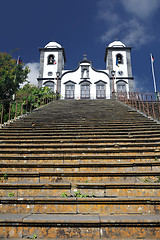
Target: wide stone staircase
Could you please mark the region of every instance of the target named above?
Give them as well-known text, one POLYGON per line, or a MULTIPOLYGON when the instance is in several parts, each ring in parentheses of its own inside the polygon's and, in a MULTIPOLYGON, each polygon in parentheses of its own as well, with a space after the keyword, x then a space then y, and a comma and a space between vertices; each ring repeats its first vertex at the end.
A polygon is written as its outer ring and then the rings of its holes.
POLYGON ((89 100, 85 101, 79 100, 59 100, 39 109, 4 128, 0 128, 0 239, 110 239, 160 239, 160 125, 152 120, 147 118, 134 110, 115 100, 89 100))

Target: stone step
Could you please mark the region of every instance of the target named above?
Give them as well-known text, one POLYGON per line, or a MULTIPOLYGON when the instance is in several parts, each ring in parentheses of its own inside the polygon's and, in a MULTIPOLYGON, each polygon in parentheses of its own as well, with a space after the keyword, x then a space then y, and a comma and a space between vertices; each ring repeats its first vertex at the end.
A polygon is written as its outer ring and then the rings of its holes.
POLYGON ((71 130, 61 130, 54 131, 50 130, 44 131, 35 131, 34 129, 31 131, 19 131, 11 132, 13 131, 4 132, 0 132, 0 137, 5 135, 6 136, 10 135, 11 136, 21 136, 19 135, 30 136, 50 136, 54 135, 59 136, 67 135, 69 136, 82 135, 86 136, 91 135, 91 136, 96 135, 106 135, 115 136, 131 134, 131 135, 136 136, 149 134, 158 135, 159 137, 160 133, 160 129, 148 129, 138 128, 140 129, 135 129, 133 132, 133 129, 116 129, 108 130, 110 129, 99 130, 82 131, 82 130, 77 131, 71 130))
POLYGON ((19 196, 18 198, 14 197, 6 198, 0 198, 0 214, 60 214, 102 214, 105 212, 106 215, 134 214, 153 215, 160 213, 160 201, 158 197, 149 198, 145 197, 141 198, 142 197, 136 198, 132 197, 124 198, 122 197, 120 198, 112 196, 104 198, 95 198, 90 197, 86 198, 81 198, 69 197, 65 198, 57 197, 57 198, 46 196, 48 197, 31 197, 27 196, 27 197, 23 196, 23 197, 19 196))
POLYGON ((61 214, 63 215, 55 214, 0 214, 0 238, 14 238, 12 239, 21 238, 32 238, 35 236, 41 239, 47 238, 64 239, 64 237, 68 238, 89 239, 98 239, 96 238, 106 239, 110 238, 115 239, 127 239, 128 237, 132 239, 160 239, 160 227, 159 223, 160 215, 149 215, 135 214, 125 215, 125 214, 117 216, 118 215, 98 215, 92 214, 88 215, 82 214, 61 214))
POLYGON ((152 148, 156 149, 160 149, 160 141, 157 142, 141 142, 143 143, 137 142, 132 142, 130 143, 126 142, 120 143, 122 142, 116 143, 118 142, 108 143, 101 143, 103 142, 97 143, 93 142, 85 143, 84 142, 76 143, 71 142, 65 143, 64 142, 58 143, 48 143, 44 142, 40 144, 34 143, 35 144, 28 143, 26 144, 22 143, 20 144, 16 142, 17 143, 8 144, 4 142, 0 142, 0 148, 3 149, 14 149, 18 148, 25 149, 40 149, 40 148, 44 149, 53 148, 51 149, 74 148, 79 148, 81 149, 83 145, 83 148, 106 148, 119 148, 120 150, 125 147, 126 148, 132 148, 134 149, 136 147, 140 149, 143 148, 147 149, 151 147, 152 148))
POLYGON ((108 163, 107 161, 104 161, 104 163, 95 163, 97 162, 84 163, 78 162, 80 163, 61 163, 63 164, 57 163, 44 163, 43 161, 38 163, 28 163, 30 162, 24 163, 2 163, 1 162, 0 167, 4 169, 7 168, 9 171, 9 168, 14 168, 19 169, 17 168, 27 169, 29 168, 36 169, 40 168, 41 169, 56 169, 56 172, 58 168, 64 169, 69 168, 91 168, 89 169, 96 168, 112 168, 110 169, 117 168, 129 168, 136 169, 140 168, 142 170, 143 167, 146 167, 151 168, 152 171, 154 167, 160 166, 160 160, 157 160, 157 158, 154 162, 152 161, 146 161, 135 162, 123 161, 117 162, 113 161, 108 163))
POLYGON ((121 155, 127 154, 132 156, 132 154, 137 155, 146 153, 147 154, 151 154, 155 155, 155 153, 160 153, 160 148, 158 147, 124 147, 118 148, 120 147, 115 147, 113 148, 104 146, 104 148, 91 148, 90 146, 86 148, 83 148, 79 146, 76 147, 78 148, 64 148, 66 147, 59 148, 55 148, 49 147, 45 148, 40 146, 37 148, 36 149, 32 148, 26 148, 21 147, 15 148, 5 148, 5 145, 4 147, 0 149, 0 155, 7 154, 7 155, 12 154, 18 154, 16 155, 25 154, 23 155, 33 154, 33 155, 37 154, 41 155, 46 154, 46 155, 50 154, 66 156, 67 155, 76 155, 78 156, 90 154, 94 154, 99 155, 99 154, 106 155, 106 156, 110 154, 116 155, 117 154, 118 155, 123 154, 121 155))
POLYGON ((37 131, 46 131, 53 130, 51 131, 64 130, 80 130, 82 129, 84 131, 93 129, 98 130, 113 129, 122 129, 126 128, 133 129, 137 129, 142 128, 147 129, 151 128, 155 129, 159 129, 160 125, 155 122, 147 122, 149 123, 143 122, 137 122, 123 123, 125 122, 117 123, 113 123, 115 122, 109 123, 104 123, 91 125, 87 125, 84 123, 78 123, 78 122, 75 124, 71 123, 67 124, 44 124, 46 125, 39 124, 35 124, 31 119, 29 123, 26 122, 19 124, 18 123, 14 126, 10 125, 8 127, 0 129, 0 132, 5 132, 12 131, 10 132, 21 131, 25 131, 29 130, 31 131, 34 129, 33 128, 37 131))
POLYGON ((137 181, 138 180, 142 180, 144 183, 144 179, 148 178, 152 179, 153 182, 156 182, 160 174, 160 173, 159 169, 158 171, 106 171, 81 171, 75 172, 71 171, 55 172, 17 172, 1 172, 0 175, 1 178, 4 178, 4 175, 7 174, 7 181, 8 183, 12 182, 16 183, 20 182, 21 183, 25 181, 25 182, 34 183, 48 183, 52 182, 57 183, 67 183, 86 182, 93 183, 97 182, 102 183, 107 183, 112 182, 114 183, 121 182, 125 183, 130 182, 132 183, 137 181))
MULTIPOLYGON (((143 183, 141 179, 136 179, 136 183, 108 183, 110 184, 104 183, 72 183, 74 184, 68 183, 23 183, 17 182, 19 183, 10 183, 4 180, 0 184, 0 197, 9 197, 9 199, 12 197, 65 197, 63 198, 78 196, 83 198, 86 197, 90 198, 95 197, 102 197, 106 198, 113 197, 133 197, 137 198, 141 197, 160 197, 160 182, 156 183, 151 183, 149 178, 144 177, 143 183), (77 196, 76 194, 77 191, 77 196)), ((159 177, 158 180, 159 182, 159 177)))
POLYGON ((154 153, 149 154, 144 152, 143 154, 141 153, 124 154, 120 153, 116 155, 117 154, 106 154, 108 155, 102 154, 85 154, 77 155, 79 154, 74 155, 58 154, 59 155, 53 154, 35 154, 37 155, 29 154, 10 154, 6 154, 0 155, 0 159, 1 163, 8 163, 6 162, 13 163, 27 163, 29 160, 29 163, 59 163, 57 164, 69 163, 113 163, 113 161, 126 163, 124 162, 128 161, 132 163, 146 161, 159 162, 160 156, 160 155, 159 151, 155 151, 154 153))
MULTIPOLYGON (((2 179, 3 183, 0 183, 0 197, 9 197, 9 199, 14 196, 15 197, 38 197, 36 196, 43 197, 55 197, 53 196, 61 197, 62 193, 65 192, 69 197, 71 194, 71 184, 69 183, 29 183, 10 183, 6 181, 6 184, 2 179)), ((2 203, 3 205, 3 200, 2 203)))
POLYGON ((73 118, 72 121, 65 121, 60 122, 54 121, 54 118, 48 119, 46 119, 51 121, 47 121, 43 122, 44 118, 43 119, 39 118, 41 117, 35 118, 29 116, 33 116, 33 113, 32 115, 28 115, 28 116, 22 119, 16 121, 16 123, 14 122, 7 126, 7 129, 19 128, 28 127, 30 128, 32 123, 36 123, 37 126, 46 128, 61 127, 82 127, 80 126, 89 127, 96 127, 115 126, 129 126, 144 125, 159 126, 159 123, 158 123, 153 120, 143 117, 144 118, 140 120, 136 118, 132 119, 129 117, 126 121, 124 117, 123 115, 123 121, 116 119, 110 121, 108 118, 108 120, 104 119, 101 121, 100 121, 96 119, 90 119, 88 123, 85 118, 83 121, 78 119, 75 122, 73 118))
POLYGON ((156 160, 158 161, 150 162, 145 162, 147 161, 141 162, 113 162, 113 161, 108 163, 106 162, 102 163, 98 162, 93 163, 93 161, 89 163, 57 163, 56 161, 55 165, 52 160, 51 163, 38 162, 40 163, 28 163, 30 162, 24 163, 14 163, 9 161, 6 163, 1 163, 0 166, 3 170, 2 172, 12 172, 16 173, 17 171, 20 172, 50 172, 68 172, 72 171, 75 172, 82 171, 86 172, 95 171, 102 171, 112 172, 117 170, 120 171, 156 171, 160 170, 160 160, 156 160))
MULTIPOLYGON (((18 119, 16 125, 14 121, 9 125, 13 128, 16 127, 20 127, 25 125, 27 127, 32 127, 32 123, 36 124, 36 126, 45 127, 52 126, 50 127, 57 126, 64 126, 68 125, 75 126, 79 125, 80 126, 105 126, 110 124, 123 125, 124 123, 129 124, 140 124, 147 125, 151 124, 155 125, 156 121, 148 118, 148 119, 144 116, 140 115, 139 117, 137 114, 132 115, 124 112, 122 116, 113 114, 113 112, 112 111, 112 115, 107 115, 109 114, 105 113, 106 117, 102 116, 95 118, 92 117, 94 116, 89 116, 89 112, 87 117, 83 117, 75 115, 70 115, 68 119, 63 119, 66 117, 68 117, 66 112, 61 120, 55 113, 51 113, 49 112, 46 114, 51 115, 51 118, 45 118, 43 114, 41 115, 37 112, 38 117, 35 117, 33 112, 29 120, 29 115, 26 117, 27 121, 25 120, 24 122, 24 118, 18 119), (59 119, 61 121, 58 121, 58 117, 59 119), (126 117, 123 116, 126 114, 126 117), (105 118, 109 118, 108 120, 105 118)), ((10 126, 6 127, 9 128, 9 127, 10 126)), ((79 113, 82 114, 84 113, 79 113)))
POLYGON ((153 135, 147 134, 141 134, 135 135, 137 134, 128 133, 130 134, 117 134, 115 138, 115 135, 105 134, 107 135, 92 134, 94 135, 61 135, 57 136, 53 135, 37 135, 33 137, 32 135, 6 135, 0 136, 1 141, 8 140, 17 140, 17 141, 22 139, 23 140, 30 140, 37 139, 35 140, 44 139, 42 140, 50 139, 54 140, 73 139, 78 139, 76 140, 85 139, 105 139, 109 140, 114 138, 115 140, 116 141, 117 141, 123 137, 125 139, 145 139, 147 140, 151 139, 155 139, 155 140, 159 139, 160 135, 158 134, 151 134, 153 135))
POLYGON ((73 132, 73 131, 77 133, 82 132, 101 132, 108 131, 112 132, 123 131, 129 132, 130 131, 151 131, 151 130, 160 132, 160 128, 159 125, 153 125, 145 126, 141 125, 135 126, 136 125, 130 126, 125 125, 119 126, 112 125, 114 126, 96 127, 83 127, 85 126, 80 127, 76 126, 77 127, 71 127, 71 126, 55 128, 50 126, 50 128, 42 128, 44 127, 38 128, 33 125, 33 127, 29 128, 24 127, 14 128, 9 129, 5 128, 0 129, 0 134, 6 133, 4 134, 11 133, 24 133, 33 132, 34 129, 34 133, 44 133, 42 132, 51 133, 49 132, 56 133, 60 131, 63 132, 73 132))
MULTIPOLYGON (((43 240, 55 240, 55 238, 43 238, 43 240)), ((30 235, 30 239, 34 239, 34 234, 32 235, 30 235)), ((133 240, 133 237, 132 239, 130 238, 125 238, 125 240, 133 240)), ((79 238, 72 238, 72 240, 79 240, 79 238)), ((23 240, 24 240, 28 240, 28 238, 23 237, 23 240)), ((153 240, 155 239, 151 239, 145 238, 145 240, 153 240)), ((103 238, 97 238, 96 236, 96 240, 99 240, 103 238)), ((22 240, 21 238, 16 238, 16 239, 17 240, 22 240)), ((3 240, 8 240, 8 238, 3 238, 3 240)), ((68 240, 68 238, 63 238, 63 240, 68 240)), ((90 240, 94 238, 84 238, 90 240)), ((111 238, 107 238, 107 240, 113 240, 111 238)), ((138 238, 134 238, 134 240, 139 240, 139 238, 137 239, 138 238)), ((39 240, 41 239, 36 237, 37 240, 39 240)), ((116 240, 123 240, 118 238, 119 239, 117 239, 116 237, 116 240)), ((12 240, 14 240, 15 238, 12 238, 12 240)))
POLYGON ((44 168, 44 172, 48 165, 48 169, 52 168, 55 169, 57 163, 57 168, 61 167, 62 168, 71 168, 71 165, 74 165, 74 168, 87 168, 92 169, 96 165, 103 169, 104 168, 124 168, 137 169, 142 171, 145 168, 152 170, 158 167, 159 167, 159 158, 157 161, 156 157, 152 159, 135 159, 137 158, 131 159, 121 159, 117 158, 113 159, 83 159, 64 159, 66 160, 61 159, 43 158, 31 157, 33 158, 19 158, 15 157, 15 158, 11 157, 6 159, 1 160, 2 164, 0 164, 0 168, 2 166, 8 170, 5 171, 8 171, 10 167, 14 169, 17 165, 17 169, 20 168, 24 168, 23 171, 28 171, 31 166, 34 170, 36 167, 40 169, 44 168), (142 162, 146 161, 146 163, 142 162))
MULTIPOLYGON (((102 112, 103 115, 103 113, 106 115, 96 116, 90 115, 89 111, 83 115, 83 111, 78 115, 69 115, 71 114, 65 112, 62 119, 58 113, 56 117, 56 112, 53 112, 48 110, 47 113, 48 117, 44 117, 46 116, 38 111, 36 112, 36 116, 34 112, 33 111, 32 115, 28 114, 28 115, 18 120, 16 124, 15 125, 15 121, 11 122, 11 127, 21 126, 25 124, 30 127, 33 120, 37 125, 42 126, 53 126, 57 125, 59 126, 66 125, 71 123, 71 125, 76 125, 80 124, 81 125, 90 126, 90 124, 93 126, 97 124, 99 125, 112 124, 118 124, 120 125, 124 123, 132 124, 135 123, 151 124, 151 123, 155 124, 157 122, 150 118, 146 118, 148 117, 141 115, 143 114, 137 114, 137 112, 136 111, 133 115, 129 112, 123 112, 122 115, 117 114, 113 113, 114 109, 111 114, 102 112), (124 120, 123 122, 120 120, 124 120)), ((62 110, 60 108, 60 114, 62 110)))
POLYGON ((112 138, 101 138, 101 139, 93 137, 84 139, 83 137, 79 138, 68 138, 70 137, 64 138, 66 137, 58 139, 56 138, 43 138, 43 137, 39 139, 35 138, 34 139, 32 138, 26 139, 28 138, 14 138, 8 139, 8 136, 7 138, 3 138, 0 140, 0 144, 11 144, 29 144, 52 144, 72 144, 70 143, 77 144, 97 144, 95 143, 102 144, 125 144, 148 144, 152 143, 156 144, 160 144, 160 138, 157 137, 153 138, 116 138, 118 139, 112 138))

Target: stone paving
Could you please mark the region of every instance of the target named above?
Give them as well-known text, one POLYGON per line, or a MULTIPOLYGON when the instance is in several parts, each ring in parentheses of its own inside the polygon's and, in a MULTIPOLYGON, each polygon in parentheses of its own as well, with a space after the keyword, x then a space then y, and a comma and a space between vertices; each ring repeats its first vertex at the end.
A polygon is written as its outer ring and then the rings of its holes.
POLYGON ((68 239, 148 239, 160 239, 160 125, 138 113, 134 110, 114 100, 95 100, 85 101, 79 100, 67 101, 62 100, 53 102, 4 128, 0 128, 0 162, 1 166, 0 179, 0 239, 68 239))

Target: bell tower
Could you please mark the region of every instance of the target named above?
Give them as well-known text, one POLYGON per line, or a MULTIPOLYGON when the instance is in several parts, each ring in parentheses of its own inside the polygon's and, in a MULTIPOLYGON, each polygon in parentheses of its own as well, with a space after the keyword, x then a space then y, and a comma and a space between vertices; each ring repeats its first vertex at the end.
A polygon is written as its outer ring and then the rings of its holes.
POLYGON ((45 86, 49 87, 55 92, 58 90, 59 93, 61 89, 60 77, 64 69, 64 65, 66 61, 64 48, 59 44, 55 42, 50 42, 43 48, 41 48, 39 49, 40 53, 40 63, 39 78, 37 78, 38 82, 38 87, 45 87, 45 86))
POLYGON ((131 47, 127 47, 120 41, 115 41, 111 43, 110 43, 108 47, 106 47, 105 57, 106 69, 109 73, 110 79, 110 85, 111 95, 113 92, 132 92, 133 90, 133 81, 134 79, 132 75, 131 56, 131 47))

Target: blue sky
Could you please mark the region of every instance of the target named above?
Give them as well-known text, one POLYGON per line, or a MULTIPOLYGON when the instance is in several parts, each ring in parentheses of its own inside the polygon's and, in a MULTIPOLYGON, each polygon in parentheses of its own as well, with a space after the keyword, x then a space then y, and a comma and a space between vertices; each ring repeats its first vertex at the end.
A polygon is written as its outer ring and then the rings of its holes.
POLYGON ((51 41, 56 41, 62 45, 65 49, 66 57, 66 69, 74 69, 78 66, 78 62, 83 59, 83 54, 86 53, 89 60, 91 60, 94 68, 99 69, 105 69, 104 57, 105 53, 105 48, 108 44, 116 39, 121 40, 126 46, 132 46, 132 63, 133 75, 135 78, 135 88, 142 92, 154 92, 151 68, 150 57, 150 53, 153 53, 155 60, 154 64, 157 87, 160 91, 160 49, 159 45, 160 39, 160 29, 159 25, 160 19, 160 1, 158 0, 68 0, 29 0, 25 1, 21 0, 0 0, 0 7, 1 11, 0 18, 1 25, 0 44, 0 51, 10 53, 11 50, 18 48, 19 50, 13 53, 13 57, 21 56, 24 62, 30 66, 32 71, 29 77, 32 83, 36 83, 36 78, 38 74, 39 58, 39 48, 44 46, 51 41))

